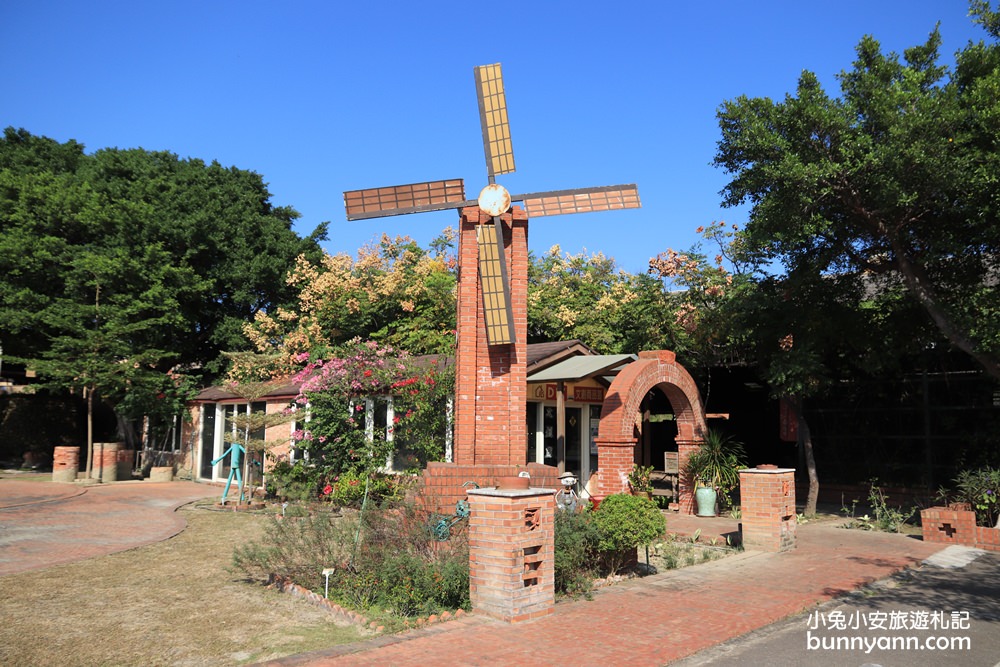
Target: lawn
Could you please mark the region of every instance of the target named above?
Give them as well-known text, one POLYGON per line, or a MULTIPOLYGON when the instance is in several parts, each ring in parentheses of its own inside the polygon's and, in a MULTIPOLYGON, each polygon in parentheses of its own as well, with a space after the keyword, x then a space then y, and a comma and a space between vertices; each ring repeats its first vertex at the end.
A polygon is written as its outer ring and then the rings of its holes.
POLYGON ((218 666, 260 661, 359 640, 363 631, 306 602, 241 580, 241 575, 229 570, 234 547, 257 536, 266 520, 262 516, 210 510, 210 502, 179 509, 189 525, 182 533, 164 542, 90 560, 0 578, 0 664, 7 666, 137 665, 218 666))

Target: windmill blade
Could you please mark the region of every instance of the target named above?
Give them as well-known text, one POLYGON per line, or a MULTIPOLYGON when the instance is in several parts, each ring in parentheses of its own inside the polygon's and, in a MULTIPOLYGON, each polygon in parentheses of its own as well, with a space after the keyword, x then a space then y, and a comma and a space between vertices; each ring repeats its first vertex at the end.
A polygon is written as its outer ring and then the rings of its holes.
POLYGON ((641 207, 636 184, 629 184, 534 193, 519 195, 512 195, 512 201, 522 201, 529 218, 533 218, 556 215, 636 208, 641 207))
POLYGON ((476 229, 479 257, 478 261, 486 329, 487 341, 490 346, 515 343, 514 326, 504 252, 502 230, 502 224, 497 216, 492 224, 477 225, 476 229))
POLYGON ((452 209, 474 204, 474 201, 465 201, 464 181, 460 179, 445 180, 401 185, 344 192, 344 201, 348 220, 357 220, 430 211, 452 209))
POLYGON ((478 66, 474 68, 483 139, 489 182, 493 183, 496 175, 514 172, 515 168, 507 112, 507 107, 500 63, 490 65, 478 66))

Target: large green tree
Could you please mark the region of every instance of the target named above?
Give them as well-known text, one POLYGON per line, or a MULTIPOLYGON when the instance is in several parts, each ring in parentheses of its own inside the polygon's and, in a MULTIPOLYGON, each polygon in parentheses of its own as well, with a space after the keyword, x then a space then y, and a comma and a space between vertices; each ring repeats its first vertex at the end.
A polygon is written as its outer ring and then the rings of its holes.
POLYGON ((811 71, 802 73, 796 92, 778 103, 766 98, 740 97, 723 104, 718 114, 722 135, 714 162, 733 177, 723 191, 725 205, 750 204, 749 221, 743 234, 744 249, 758 267, 781 266, 785 279, 784 289, 820 284, 819 276, 850 273, 868 276, 867 287, 879 287, 887 295, 900 288, 925 311, 925 316, 953 346, 976 359, 989 374, 1000 379, 1000 284, 997 278, 1000 237, 1000 44, 1000 22, 985 1, 972 4, 974 18, 988 30, 990 42, 971 43, 957 53, 953 69, 939 64, 940 34, 935 28, 925 44, 906 50, 902 56, 883 52, 875 38, 865 37, 858 46, 854 68, 839 75, 840 97, 829 96, 811 71))
POLYGON ((220 352, 248 347, 240 329, 258 312, 292 298, 284 277, 298 256, 321 256, 318 242, 326 236, 326 224, 303 240, 290 227, 298 214, 290 208, 274 206, 259 174, 163 152, 105 149, 88 156, 74 140, 63 144, 8 127, 0 143, 0 334, 5 352, 37 370, 47 386, 97 393, 126 418, 177 407, 187 384, 182 374, 189 369, 220 370, 220 352))

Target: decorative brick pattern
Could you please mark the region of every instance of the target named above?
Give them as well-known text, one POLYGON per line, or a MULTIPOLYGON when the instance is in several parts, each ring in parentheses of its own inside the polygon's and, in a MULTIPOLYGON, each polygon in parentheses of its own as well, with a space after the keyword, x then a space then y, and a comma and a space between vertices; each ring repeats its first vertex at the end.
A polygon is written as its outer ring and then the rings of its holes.
MULTIPOLYGON (((679 463, 682 468, 691 454, 700 446, 702 435, 706 429, 704 411, 697 385, 684 367, 677 363, 673 351, 640 351, 638 360, 625 367, 615 378, 608 390, 603 406, 597 442, 599 459, 598 498, 627 491, 627 476, 634 462, 634 452, 638 437, 635 425, 641 402, 649 390, 655 387, 664 392, 674 410, 678 431, 676 441, 678 445, 679 463)), ((689 514, 694 512, 693 488, 689 480, 682 478, 679 484, 679 503, 681 511, 689 514)))
POLYGON ((526 371, 527 309, 527 216, 518 206, 502 216, 512 315, 516 340, 514 344, 493 346, 487 344, 481 289, 478 273, 478 246, 475 227, 481 224, 492 224, 492 218, 476 207, 462 208, 458 256, 456 384, 454 462, 463 465, 523 465, 526 461, 526 408, 527 392, 526 371))
POLYGON ((531 620, 550 614, 554 609, 554 489, 531 488, 526 490, 477 489, 469 492, 470 599, 473 611, 511 623, 531 620))
POLYGON ((756 468, 740 470, 740 479, 742 544, 747 548, 776 552, 793 549, 796 545, 796 517, 794 469, 780 468, 764 469, 756 468))
POLYGON ((922 533, 924 542, 964 545, 992 551, 1000 551, 1000 529, 989 527, 977 526, 974 511, 956 507, 931 507, 920 512, 922 533))
POLYGON ((79 466, 79 457, 80 447, 55 446, 54 450, 53 459, 53 482, 76 482, 79 466))

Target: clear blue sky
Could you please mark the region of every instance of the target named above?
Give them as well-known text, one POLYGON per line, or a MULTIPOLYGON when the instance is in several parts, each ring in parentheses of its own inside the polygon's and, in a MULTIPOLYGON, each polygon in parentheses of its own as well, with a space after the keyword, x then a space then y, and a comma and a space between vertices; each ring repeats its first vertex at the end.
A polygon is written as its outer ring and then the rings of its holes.
POLYGON ((644 207, 640 210, 542 218, 529 225, 529 245, 538 254, 559 243, 566 252, 603 252, 631 272, 644 272, 649 258, 668 247, 687 249, 698 239, 693 229, 716 219, 742 223, 745 212, 719 208, 726 175, 710 165, 719 135, 715 113, 721 103, 742 94, 778 98, 793 90, 802 69, 814 70, 830 91, 836 90, 835 73, 850 67, 860 37, 872 33, 887 50, 899 51, 922 42, 940 20, 946 59, 971 40, 987 36, 968 19, 966 0, 839 0, 835 2, 629 2, 359 2, 175 0, 168 2, 11 0, 0 6, 0 62, 5 73, 0 95, 0 123, 63 141, 77 139, 90 152, 106 147, 162 150, 262 173, 276 204, 294 206, 302 215, 295 229, 304 236, 323 220, 332 222, 327 251, 352 253, 382 233, 410 235, 423 245, 458 220, 453 211, 348 223, 343 211, 343 190, 461 177, 471 199, 487 183, 472 70, 477 64, 502 63, 518 172, 498 178, 512 193, 637 182, 644 207))

